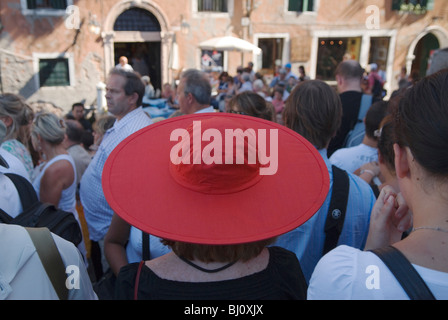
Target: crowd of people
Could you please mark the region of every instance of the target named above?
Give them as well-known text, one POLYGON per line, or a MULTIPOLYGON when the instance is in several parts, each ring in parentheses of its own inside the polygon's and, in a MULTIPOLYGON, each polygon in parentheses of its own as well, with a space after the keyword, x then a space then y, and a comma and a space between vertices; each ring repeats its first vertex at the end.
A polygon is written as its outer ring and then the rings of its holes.
MULTIPOLYGON (((178 110, 177 116, 155 124, 141 106, 150 82, 131 70, 124 60, 108 74, 106 90, 108 114, 91 121, 86 120, 84 104, 77 102, 63 119, 50 112, 35 114, 22 97, 14 94, 0 95, 0 163, 1 209, 13 218, 23 211, 18 192, 5 173, 17 173, 32 183, 39 199, 73 213, 79 224, 86 223, 83 240, 76 248, 53 234, 65 265, 78 265, 83 289, 70 290, 69 299, 407 299, 408 295, 388 268, 372 250, 392 246, 405 255, 436 299, 448 299, 448 215, 447 153, 448 131, 448 69, 440 70, 403 88, 388 100, 363 87, 365 71, 355 60, 343 60, 335 71, 336 89, 322 81, 310 79, 301 65, 296 76, 288 62, 268 84, 252 65, 238 69, 235 77, 221 72, 216 85, 216 95, 212 95, 214 83, 206 72, 194 69, 185 70, 180 76, 175 95, 167 95, 178 110), (248 162, 248 152, 240 165, 169 162, 171 145, 162 138, 177 127, 189 132, 192 120, 202 120, 203 131, 208 128, 220 132, 239 127, 278 130, 278 172, 270 176, 254 174, 264 164, 248 162), (343 143, 356 122, 364 95, 374 95, 364 120, 365 136, 359 145, 347 149, 343 143), (374 280, 369 287, 367 268, 374 265, 381 271, 381 287, 374 280), (334 194, 346 199, 344 207, 334 207, 334 194), (330 215, 340 223, 336 229, 329 228, 330 215), (333 243, 328 245, 329 233, 337 229, 333 243), (346 189, 338 189, 342 181, 346 181, 346 189)), ((5 263, 31 242, 21 227, 1 223, 0 228, 0 299, 52 299, 56 296, 42 266, 37 265, 36 259, 18 265, 5 263)), ((370 87, 374 88, 376 67, 371 65, 370 87)), ((194 152, 188 139, 180 150, 194 152)), ((202 145, 201 155, 208 145, 202 145)))
POLYGON ((246 67, 238 66, 235 77, 225 71, 220 73, 216 80, 211 73, 210 80, 212 87, 212 91, 217 93, 212 96, 211 104, 218 110, 222 112, 229 112, 230 108, 228 102, 236 95, 246 91, 255 92, 264 98, 269 105, 273 105, 276 113, 277 122, 281 122, 281 114, 283 110, 285 102, 293 88, 299 83, 310 79, 306 74, 304 66, 300 65, 298 69, 299 73, 298 75, 291 71, 292 66, 289 62, 283 67, 277 68, 271 80, 267 81, 265 77, 259 72, 253 71, 253 63, 250 61, 246 67))

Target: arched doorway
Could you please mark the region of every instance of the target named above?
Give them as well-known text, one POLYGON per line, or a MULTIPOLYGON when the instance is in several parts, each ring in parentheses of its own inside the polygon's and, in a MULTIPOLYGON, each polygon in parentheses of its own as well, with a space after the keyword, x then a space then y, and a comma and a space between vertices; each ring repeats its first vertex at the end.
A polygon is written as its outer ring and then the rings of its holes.
POLYGON ((114 32, 137 32, 146 33, 145 39, 137 39, 130 37, 119 37, 114 43, 114 63, 118 64, 119 57, 123 56, 127 57, 131 66, 142 76, 146 75, 150 76, 154 88, 161 88, 161 39, 160 35, 161 29, 160 24, 155 16, 149 11, 139 8, 134 7, 127 10, 120 14, 116 20, 113 28, 114 32))
MULTIPOLYGON (((104 47, 104 56, 105 78, 108 73, 118 62, 120 55, 129 55, 128 58, 131 65, 136 63, 133 60, 135 54, 137 58, 143 54, 145 62, 149 70, 151 81, 155 84, 155 88, 160 88, 162 83, 168 82, 172 82, 172 75, 169 69, 169 54, 173 45, 174 32, 172 32, 166 16, 158 5, 153 2, 143 1, 138 2, 123 0, 116 3, 109 11, 105 19, 102 35, 104 47)), ((145 65, 137 60, 137 64, 145 65)))
POLYGON ((413 71, 419 78, 426 76, 426 72, 428 64, 428 60, 430 57, 433 50, 448 47, 448 31, 439 26, 431 26, 424 29, 410 44, 406 58, 406 65, 407 73, 411 75, 413 71))
POLYGON ((435 50, 440 48, 439 42, 436 36, 432 33, 428 33, 418 41, 413 54, 415 57, 412 64, 411 73, 410 73, 412 77, 418 76, 420 79, 426 76, 428 66, 428 62, 432 52, 435 50))

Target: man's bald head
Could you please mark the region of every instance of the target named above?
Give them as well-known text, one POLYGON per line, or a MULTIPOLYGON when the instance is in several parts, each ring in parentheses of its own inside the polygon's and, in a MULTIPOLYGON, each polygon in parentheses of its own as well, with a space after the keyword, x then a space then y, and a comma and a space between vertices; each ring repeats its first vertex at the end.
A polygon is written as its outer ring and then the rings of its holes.
POLYGON ((337 81, 338 91, 341 93, 348 91, 356 91, 360 92, 362 91, 361 87, 361 83, 364 72, 364 70, 359 63, 355 60, 346 60, 341 62, 338 66, 336 70, 335 75, 337 81))
POLYGON ((335 74, 347 80, 357 80, 361 81, 362 78, 364 73, 364 70, 359 63, 355 60, 345 60, 340 63, 337 68, 335 74))

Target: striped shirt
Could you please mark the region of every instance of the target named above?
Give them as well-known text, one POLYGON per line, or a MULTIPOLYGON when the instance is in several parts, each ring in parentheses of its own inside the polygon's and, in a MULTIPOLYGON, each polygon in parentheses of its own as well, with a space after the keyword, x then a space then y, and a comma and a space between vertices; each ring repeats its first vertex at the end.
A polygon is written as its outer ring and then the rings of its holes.
MULTIPOLYGON (((291 251, 295 253, 300 262, 305 277, 308 282, 315 267, 322 255, 325 239, 325 234, 324 230, 327 214, 329 208, 333 184, 333 177, 331 164, 327 156, 326 148, 318 151, 322 156, 327 166, 330 178, 330 189, 326 199, 319 211, 314 215, 303 225, 283 235, 279 236, 275 244, 291 251)), ((348 173, 350 183, 349 196, 344 224, 341 234, 339 238, 338 245, 343 244, 360 249, 363 248, 367 239, 371 211, 376 200, 375 196, 370 186, 365 182, 354 174, 348 173)))
POLYGON ((110 207, 106 200, 103 192, 101 179, 104 165, 109 155, 118 144, 133 133, 153 123, 152 121, 140 106, 129 113, 120 120, 115 122, 114 126, 106 132, 100 145, 92 160, 83 175, 80 185, 80 196, 84 211, 90 237, 91 240, 96 241, 102 240, 107 232, 113 215, 113 211, 110 207))

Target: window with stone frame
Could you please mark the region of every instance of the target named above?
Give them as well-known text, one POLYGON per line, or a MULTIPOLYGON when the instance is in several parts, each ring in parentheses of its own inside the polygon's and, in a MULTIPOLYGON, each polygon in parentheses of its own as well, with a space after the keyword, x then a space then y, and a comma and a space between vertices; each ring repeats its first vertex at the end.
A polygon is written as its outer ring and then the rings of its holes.
POLYGON ((198 6, 198 12, 228 12, 228 7, 227 0, 197 0, 198 6))
POLYGON ((68 58, 58 58, 54 59, 39 59, 39 79, 40 87, 68 86, 70 85, 69 63, 68 58))
POLYGON ((314 11, 314 0, 288 0, 288 11, 299 12, 305 12, 314 11))

